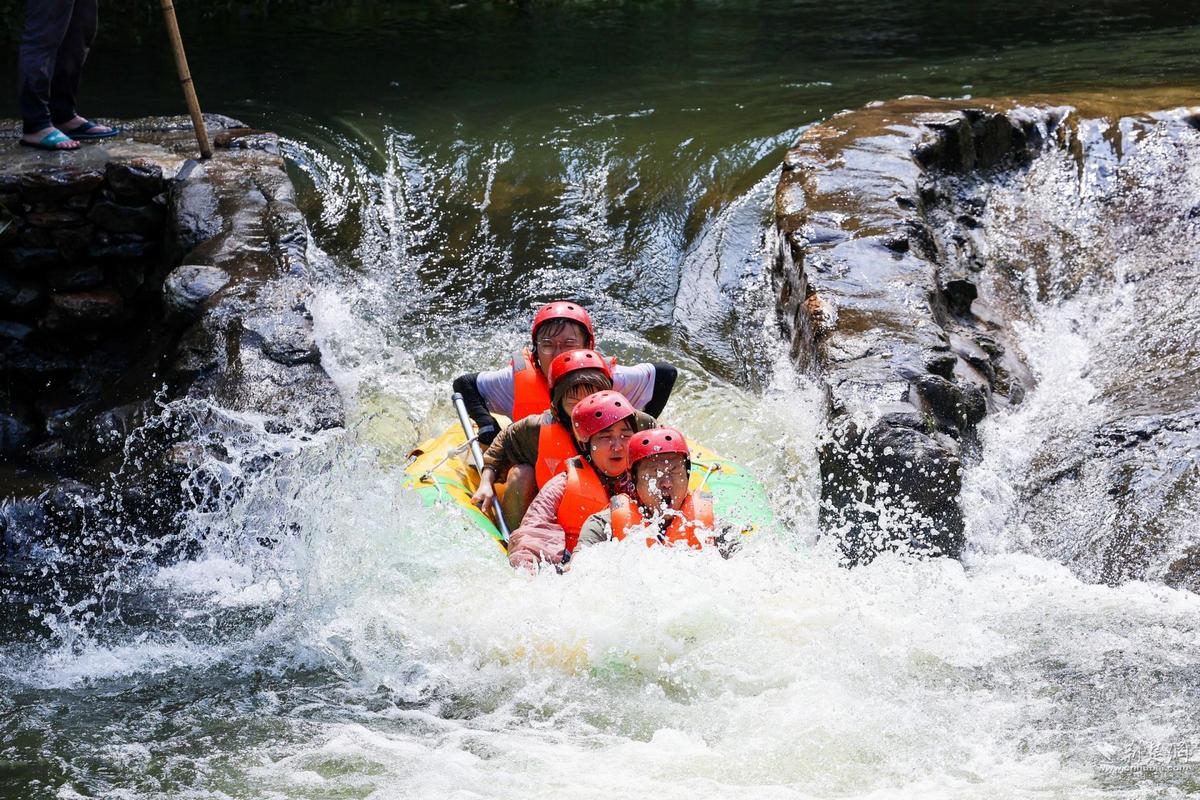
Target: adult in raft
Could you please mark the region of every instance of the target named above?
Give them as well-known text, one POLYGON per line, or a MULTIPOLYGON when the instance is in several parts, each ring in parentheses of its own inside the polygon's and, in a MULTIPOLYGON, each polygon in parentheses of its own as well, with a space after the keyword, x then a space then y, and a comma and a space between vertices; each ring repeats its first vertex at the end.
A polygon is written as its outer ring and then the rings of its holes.
POLYGON ((658 544, 699 549, 705 544, 715 544, 726 557, 737 547, 739 541, 732 527, 715 523, 711 495, 703 490, 689 491, 691 463, 688 445, 682 433, 671 427, 659 427, 640 432, 633 436, 628 447, 629 466, 636 489, 634 496, 619 495, 612 498, 609 507, 590 516, 581 527, 576 548, 612 539, 622 540, 631 535, 641 536, 649 547, 658 544))
MULTIPOLYGON (((479 487, 471 498, 473 503, 483 509, 489 508, 493 500, 497 479, 502 479, 506 487, 500 503, 510 530, 519 525, 534 496, 553 477, 566 469, 568 460, 581 454, 572 431, 572 411, 580 401, 594 393, 613 389, 613 375, 609 363, 595 350, 576 350, 558 355, 551 364, 549 375, 551 390, 551 407, 542 413, 525 417, 502 430, 485 452, 479 487)), ((655 427, 655 418, 638 410, 631 417, 635 432, 655 427)))
POLYGON ((611 497, 622 494, 632 496, 636 490, 628 471, 628 443, 635 435, 633 406, 621 393, 609 390, 591 394, 576 403, 571 415, 573 432, 582 455, 569 459, 566 470, 548 481, 531 504, 521 524, 510 536, 508 552, 510 563, 515 568, 534 570, 542 563, 561 565, 574 548, 584 522, 592 515, 608 507, 611 497))
MULTIPOLYGON (((462 395, 469 415, 476 424, 480 443, 488 446, 498 434, 501 426, 492 414, 502 414, 514 421, 543 412, 551 406, 550 387, 550 367, 557 356, 570 350, 595 348, 594 326, 588 312, 579 304, 567 301, 555 301, 542 306, 534 316, 531 331, 531 346, 515 354, 506 368, 462 375, 454 380, 452 389, 462 395)), ((634 406, 656 417, 660 415, 669 397, 677 376, 676 368, 667 363, 642 363, 631 366, 613 365, 611 371, 613 388, 625 395, 634 406)))

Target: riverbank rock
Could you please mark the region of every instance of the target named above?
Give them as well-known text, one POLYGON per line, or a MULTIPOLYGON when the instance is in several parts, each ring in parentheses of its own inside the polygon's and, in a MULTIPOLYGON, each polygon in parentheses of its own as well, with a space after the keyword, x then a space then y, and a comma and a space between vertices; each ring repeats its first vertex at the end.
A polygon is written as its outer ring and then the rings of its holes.
MULTIPOLYGON (((230 431, 227 415, 249 414, 265 428, 305 436, 343 424, 342 400, 322 365, 307 309, 311 294, 306 278, 308 234, 273 133, 247 130, 233 119, 210 115, 209 127, 231 144, 206 161, 196 161, 189 120, 169 118, 121 122, 124 136, 85 145, 72 154, 42 153, 18 147, 16 137, 0 140, 0 359, 6 379, 0 412, 0 439, 7 467, 0 479, 0 505, 20 510, 32 502, 67 528, 63 496, 87 485, 87 504, 106 503, 102 524, 143 530, 167 524, 185 504, 186 468, 177 456, 182 452, 203 452, 230 431), (178 403, 192 404, 192 413, 179 415, 178 403)), ((4 515, 9 530, 31 515, 23 511, 4 515)), ((11 529, 7 540, 26 541, 11 529)))
MULTIPOLYGON (((991 243, 996 190, 1030 186, 1039 164, 1071 159, 1083 180, 1096 171, 1080 163, 1081 138, 1097 128, 1114 132, 1171 128, 1176 139, 1194 118, 1188 111, 1136 114, 1146 97, 1080 96, 1009 101, 942 101, 910 97, 841 114, 808 129, 786 155, 775 202, 779 249, 775 263, 780 313, 796 363, 827 386, 830 432, 821 448, 822 530, 838 538, 847 563, 861 563, 888 549, 957 556, 966 542, 961 500, 963 463, 979 457, 978 425, 986 416, 1018 407, 1035 384, 1013 331, 1013 323, 1031 321, 1029 305, 1015 300, 1038 277, 1037 257, 1060 228, 1031 229, 1027 270, 1018 271, 991 243)), ((1096 186, 1056 183, 1042 176, 1044 191, 1076 211, 1073 197, 1096 186)), ((1130 153, 1118 142, 1102 156, 1113 175, 1130 153)), ((1083 274, 1058 275, 1059 286, 1079 286, 1083 274)), ((1145 219, 1145 211, 1126 207, 1130 219, 1145 219)), ((1009 242, 1020 241, 1023 232, 1009 228, 1009 242)), ((1114 485, 1113 491, 1125 497, 1137 491, 1114 485)), ((1076 271, 1096 268, 1096 263, 1075 263, 1076 271)))

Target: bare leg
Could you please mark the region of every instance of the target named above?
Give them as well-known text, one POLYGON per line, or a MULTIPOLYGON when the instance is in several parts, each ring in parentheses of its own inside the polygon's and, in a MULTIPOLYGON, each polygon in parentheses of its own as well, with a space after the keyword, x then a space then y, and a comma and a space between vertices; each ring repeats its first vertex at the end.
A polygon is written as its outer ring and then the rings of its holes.
POLYGON ((533 465, 520 464, 510 468, 505 481, 505 489, 501 502, 501 507, 510 530, 514 530, 519 526, 524 515, 537 491, 535 472, 533 465))

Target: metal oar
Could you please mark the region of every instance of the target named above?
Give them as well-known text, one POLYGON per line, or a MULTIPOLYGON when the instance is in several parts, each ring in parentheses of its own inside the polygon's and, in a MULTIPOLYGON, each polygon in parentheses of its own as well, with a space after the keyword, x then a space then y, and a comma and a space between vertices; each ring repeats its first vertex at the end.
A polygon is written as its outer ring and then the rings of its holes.
MULTIPOLYGON (((483 454, 465 406, 462 395, 456 392, 451 396, 461 425, 467 438, 473 462, 481 475, 484 468, 483 454)), ((509 537, 509 533, 498 497, 493 496, 493 504, 496 515, 497 526, 501 534, 504 543, 507 547, 509 537)))

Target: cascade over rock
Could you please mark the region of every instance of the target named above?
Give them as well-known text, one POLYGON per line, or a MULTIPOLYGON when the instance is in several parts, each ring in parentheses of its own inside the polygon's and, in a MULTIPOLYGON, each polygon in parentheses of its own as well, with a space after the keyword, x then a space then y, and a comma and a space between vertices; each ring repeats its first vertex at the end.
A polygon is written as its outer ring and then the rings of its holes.
POLYGON ((72 547, 88 538, 86 517, 55 514, 69 495, 81 509, 134 538, 162 536, 188 502, 185 490, 202 461, 222 460, 222 441, 250 425, 303 437, 343 424, 343 400, 322 366, 309 311, 308 232, 274 134, 249 130, 231 118, 208 116, 217 149, 212 160, 190 160, 194 143, 187 118, 148 119, 121 123, 128 134, 66 154, 25 151, 7 142, 0 177, 0 361, 6 380, 0 391, 0 529, 6 550, 2 569, 19 571, 22 555, 41 539, 62 539, 81 559, 97 555, 90 546, 72 547))
MULTIPOLYGON (((963 461, 979 457, 978 424, 988 415, 1014 408, 1036 387, 1012 325, 1035 321, 1040 305, 1068 300, 1086 283, 1145 280, 1147 289, 1169 297, 1191 296, 1200 235, 1195 221, 1197 116, 1193 110, 1136 113, 1154 98, 1080 96, 1009 101, 941 101, 911 97, 842 114, 807 130, 787 154, 776 196, 778 306, 795 361, 827 387, 830 433, 821 449, 822 529, 838 538, 846 561, 859 564, 886 548, 958 555, 965 544, 961 494, 963 461), (1130 251, 1146 257, 1114 277, 1113 262, 1130 251), (1172 190, 1169 175, 1186 178, 1172 190), (1153 258, 1154 251, 1176 254, 1174 258, 1153 258), (1122 234, 1090 237, 1098 229, 1122 234)), ((1061 450, 1053 474, 1032 480, 1021 499, 1034 504, 1064 475, 1102 473, 1117 507, 1099 510, 1091 535, 1073 538, 1053 528, 1064 510, 1051 498, 1033 515, 1044 528, 1043 546, 1091 579, 1145 577, 1148 564, 1161 561, 1155 574, 1186 583, 1187 543, 1163 541, 1145 512, 1170 505, 1165 495, 1196 484, 1195 419, 1200 403, 1193 389, 1152 399, 1129 392, 1111 353, 1102 348, 1092 355, 1107 372, 1108 415, 1061 450), (1174 476, 1169 491, 1148 478, 1158 473, 1174 476)), ((1172 326, 1191 323, 1197 312, 1184 312, 1170 321, 1147 314, 1143 339, 1183 352, 1173 363, 1156 363, 1143 352, 1140 380, 1171 385, 1196 369, 1200 348, 1171 337, 1172 326)))

